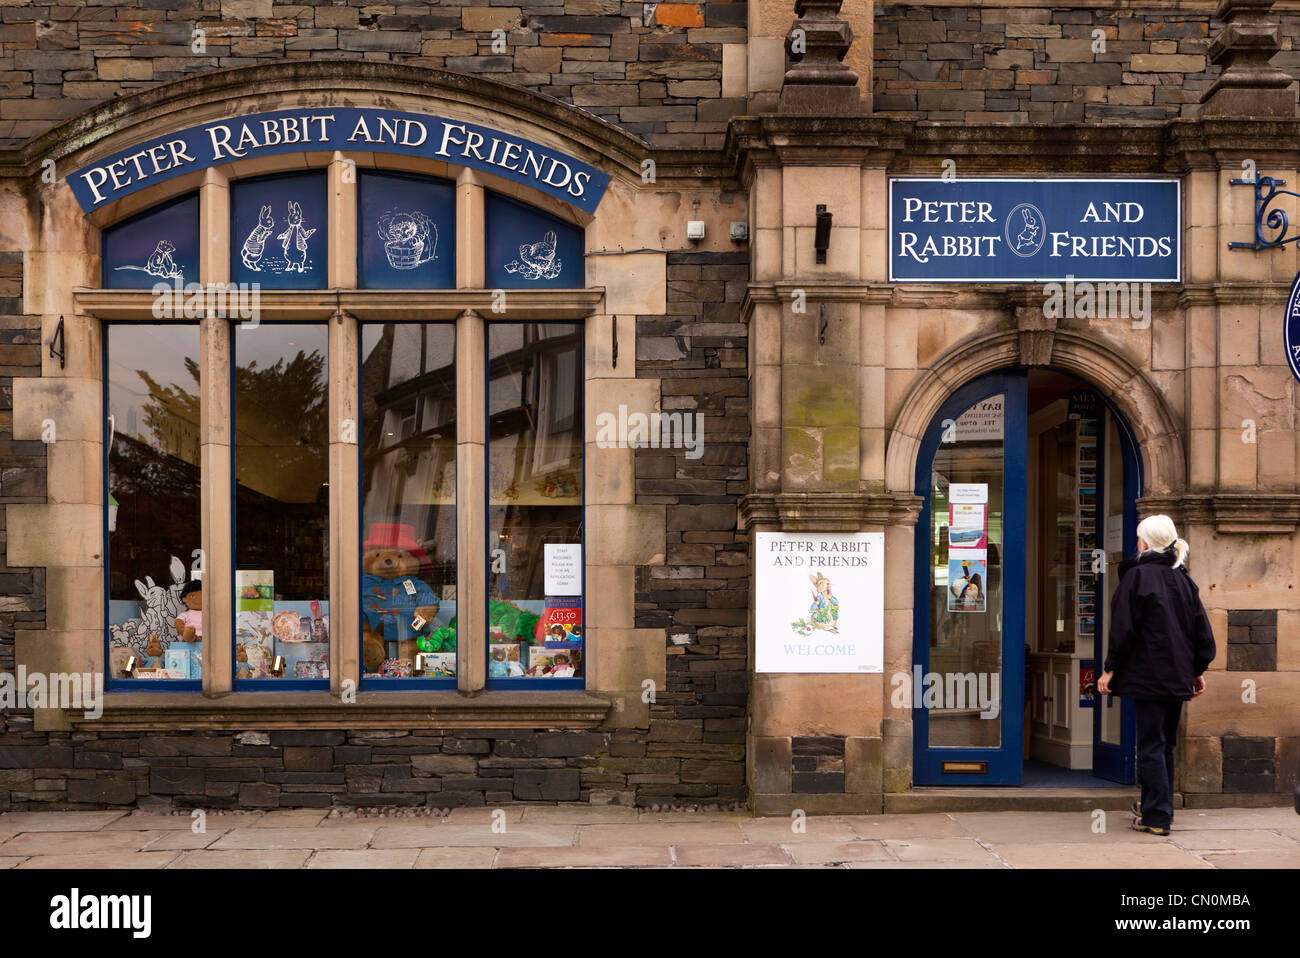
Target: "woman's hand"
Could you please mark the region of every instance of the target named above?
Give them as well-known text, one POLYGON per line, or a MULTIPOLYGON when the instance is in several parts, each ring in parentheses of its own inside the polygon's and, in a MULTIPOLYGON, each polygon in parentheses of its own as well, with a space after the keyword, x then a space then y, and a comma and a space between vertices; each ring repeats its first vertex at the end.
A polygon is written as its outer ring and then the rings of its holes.
POLYGON ((1098 679, 1097 688, 1099 693, 1105 695, 1111 694, 1110 683, 1114 675, 1113 671, 1104 671, 1098 679))
POLYGON ((1195 676, 1193 684, 1193 697, 1199 696, 1201 694, 1206 690, 1206 684, 1203 675, 1201 676, 1195 676))

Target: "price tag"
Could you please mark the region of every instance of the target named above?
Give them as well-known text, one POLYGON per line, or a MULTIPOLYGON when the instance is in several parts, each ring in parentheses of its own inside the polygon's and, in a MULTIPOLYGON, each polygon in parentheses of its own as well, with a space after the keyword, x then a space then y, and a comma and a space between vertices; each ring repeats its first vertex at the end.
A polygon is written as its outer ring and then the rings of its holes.
POLYGON ((416 594, 416 588, 410 579, 406 579, 403 583, 405 590, 408 595, 413 596, 416 594))

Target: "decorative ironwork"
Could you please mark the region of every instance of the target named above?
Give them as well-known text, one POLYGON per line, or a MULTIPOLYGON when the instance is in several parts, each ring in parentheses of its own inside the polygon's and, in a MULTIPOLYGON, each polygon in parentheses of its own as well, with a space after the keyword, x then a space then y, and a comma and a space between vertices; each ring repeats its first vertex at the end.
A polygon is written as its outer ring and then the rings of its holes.
POLYGON ((1229 242, 1229 247, 1235 249, 1247 249, 1255 251, 1280 248, 1289 243, 1300 241, 1300 233, 1290 236, 1286 235, 1289 224, 1285 211, 1279 208, 1269 209, 1270 204, 1279 196, 1285 195, 1300 198, 1300 193, 1279 189, 1287 181, 1274 177, 1257 175, 1254 180, 1246 179, 1232 179, 1230 185, 1253 185, 1255 189, 1255 242, 1229 242), (1272 232, 1272 239, 1264 233, 1266 229, 1272 232))
POLYGON ((65 368, 66 356, 65 357, 64 317, 61 315, 57 326, 48 347, 50 357, 59 359, 61 370, 65 368))

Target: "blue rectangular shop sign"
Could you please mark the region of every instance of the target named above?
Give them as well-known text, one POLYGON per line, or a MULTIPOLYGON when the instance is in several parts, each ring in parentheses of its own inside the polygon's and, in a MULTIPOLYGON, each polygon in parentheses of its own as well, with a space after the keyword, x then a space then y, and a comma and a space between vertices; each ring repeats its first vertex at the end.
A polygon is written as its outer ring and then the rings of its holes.
POLYGON ((1181 281, 1181 181, 1171 179, 960 178, 946 182, 940 177, 897 177, 889 182, 889 282, 990 282, 997 283, 1081 281, 1176 283, 1181 281))

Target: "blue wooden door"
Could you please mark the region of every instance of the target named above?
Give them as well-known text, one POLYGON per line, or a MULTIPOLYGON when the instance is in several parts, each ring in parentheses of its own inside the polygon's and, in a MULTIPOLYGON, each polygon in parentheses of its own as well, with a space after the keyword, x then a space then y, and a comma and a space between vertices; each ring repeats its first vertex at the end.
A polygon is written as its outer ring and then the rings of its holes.
POLYGON ((1017 785, 1021 782, 1025 691, 1025 565, 1028 417, 1028 379, 1024 370, 1011 370, 983 376, 958 390, 944 404, 923 437, 917 463, 915 493, 925 499, 916 534, 913 665, 914 781, 920 785, 1017 785), (982 517, 985 535, 978 535, 982 517))

